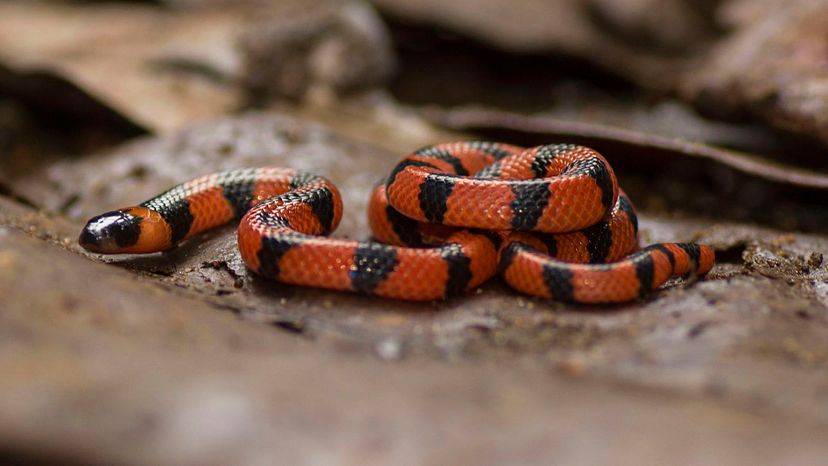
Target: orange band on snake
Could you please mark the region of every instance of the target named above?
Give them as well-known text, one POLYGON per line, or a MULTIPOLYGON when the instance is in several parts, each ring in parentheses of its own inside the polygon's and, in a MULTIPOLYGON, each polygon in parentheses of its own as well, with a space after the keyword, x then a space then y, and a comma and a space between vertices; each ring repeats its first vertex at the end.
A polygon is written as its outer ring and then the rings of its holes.
POLYGON ((631 202, 619 189, 613 171, 602 156, 589 148, 570 145, 548 145, 528 149, 491 142, 462 142, 429 146, 405 157, 372 193, 368 218, 377 242, 364 242, 326 237, 340 223, 343 203, 335 186, 322 177, 286 168, 250 168, 207 175, 175 187, 135 207, 116 210, 91 219, 79 236, 82 247, 98 253, 146 253, 166 250, 203 231, 239 219, 238 245, 245 265, 259 275, 285 283, 358 292, 397 299, 422 300, 441 299, 477 287, 499 270, 509 285, 525 293, 576 303, 614 303, 641 298, 673 276, 702 276, 713 266, 714 256, 711 248, 692 244, 658 244, 638 251, 637 222, 631 202))

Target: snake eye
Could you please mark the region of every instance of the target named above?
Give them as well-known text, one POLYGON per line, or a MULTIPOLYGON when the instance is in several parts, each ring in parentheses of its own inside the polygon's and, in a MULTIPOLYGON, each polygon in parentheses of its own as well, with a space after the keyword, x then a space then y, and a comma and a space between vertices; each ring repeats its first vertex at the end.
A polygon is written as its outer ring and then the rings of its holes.
POLYGON ((132 215, 124 211, 113 211, 95 217, 89 220, 79 236, 79 244, 85 249, 92 252, 108 254, 120 253, 138 242, 141 232, 140 223, 144 218, 132 215))

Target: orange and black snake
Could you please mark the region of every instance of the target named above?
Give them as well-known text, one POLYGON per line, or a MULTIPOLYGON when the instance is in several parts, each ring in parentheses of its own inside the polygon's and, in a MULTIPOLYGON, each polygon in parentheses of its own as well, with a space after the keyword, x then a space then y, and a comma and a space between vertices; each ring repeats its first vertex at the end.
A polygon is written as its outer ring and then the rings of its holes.
POLYGON ((440 144, 423 148, 406 156, 373 192, 369 206, 369 221, 376 241, 366 242, 326 237, 338 226, 343 210, 340 194, 331 182, 319 176, 287 168, 246 168, 207 175, 176 186, 138 206, 112 211, 90 219, 78 239, 82 247, 93 252, 109 254, 162 252, 201 232, 240 218, 237 243, 246 266, 261 276, 290 284, 351 291, 404 300, 437 300, 475 288, 498 272, 510 286, 524 293, 572 303, 614 303, 634 300, 656 289, 673 276, 703 277, 714 265, 714 251, 708 246, 686 243, 658 244, 639 249, 637 219, 631 202, 619 188, 613 170, 603 156, 586 147, 562 144, 524 148, 500 143, 475 141, 440 144))

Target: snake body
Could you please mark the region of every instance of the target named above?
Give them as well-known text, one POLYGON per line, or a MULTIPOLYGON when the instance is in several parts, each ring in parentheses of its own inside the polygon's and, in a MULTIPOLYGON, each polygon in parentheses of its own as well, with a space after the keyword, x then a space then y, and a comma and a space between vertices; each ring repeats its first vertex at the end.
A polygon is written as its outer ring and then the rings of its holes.
POLYGON ((344 210, 338 189, 324 177, 284 167, 246 168, 207 175, 179 185, 135 207, 122 208, 90 219, 78 239, 83 248, 98 253, 147 253, 167 250, 206 230, 238 220, 238 246, 245 265, 260 276, 290 284, 360 292, 366 294, 406 300, 438 300, 475 288, 498 272, 510 286, 525 293, 572 303, 618 303, 643 297, 674 276, 704 276, 715 263, 711 247, 689 243, 666 243, 638 250, 637 221, 632 204, 618 186, 614 172, 605 159, 591 148, 561 144, 525 148, 504 144, 478 141, 441 144, 420 149, 403 158, 371 195, 368 217, 376 241, 359 241, 327 237, 337 226, 344 210))

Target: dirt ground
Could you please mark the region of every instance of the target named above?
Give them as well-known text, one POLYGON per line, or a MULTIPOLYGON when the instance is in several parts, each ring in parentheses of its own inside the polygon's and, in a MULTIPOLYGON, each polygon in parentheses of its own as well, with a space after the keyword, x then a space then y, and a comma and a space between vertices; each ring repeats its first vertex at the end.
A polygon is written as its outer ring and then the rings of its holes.
POLYGON ((595 2, 587 13, 567 1, 481 2, 354 2, 246 2, 236 11, 215 0, 151 3, 8 2, 0 5, 0 30, 21 35, 13 44, 0 37, 0 420, 0 459, 5 464, 819 464, 828 453, 828 238, 824 233, 828 210, 824 111, 814 81, 826 74, 810 61, 826 40, 794 35, 801 21, 816 29, 828 5, 805 2, 778 18, 766 15, 774 2, 667 2, 661 19, 649 17, 643 1, 595 2), (489 137, 519 144, 572 141, 598 147, 616 168, 622 184, 640 209, 641 242, 694 241, 714 246, 718 263, 707 277, 694 283, 674 279, 648 299, 617 306, 572 306, 518 295, 497 278, 466 295, 443 302, 409 303, 271 283, 253 275, 240 260, 232 225, 189 241, 169 252, 143 256, 100 256, 83 251, 75 240, 86 219, 101 212, 138 203, 179 182, 220 169, 263 165, 286 166, 319 173, 333 180, 344 196, 345 216, 335 237, 369 238, 365 212, 370 188, 407 152, 435 141, 489 137), (566 10, 566 32, 544 22, 522 29, 494 26, 492 15, 505 11, 513 22, 566 10), (754 57, 763 52, 743 45, 762 31, 766 55, 713 69, 725 56, 754 57), (801 60, 779 76, 782 60, 801 60), (810 89, 812 106, 802 105, 803 89, 810 89), (528 70, 516 76, 497 67, 528 70), (705 73, 687 71, 706 62, 705 73), (134 40, 154 31, 147 44, 134 40))

